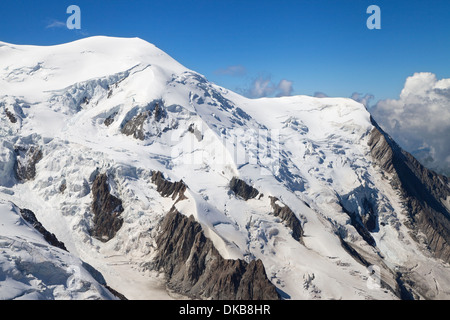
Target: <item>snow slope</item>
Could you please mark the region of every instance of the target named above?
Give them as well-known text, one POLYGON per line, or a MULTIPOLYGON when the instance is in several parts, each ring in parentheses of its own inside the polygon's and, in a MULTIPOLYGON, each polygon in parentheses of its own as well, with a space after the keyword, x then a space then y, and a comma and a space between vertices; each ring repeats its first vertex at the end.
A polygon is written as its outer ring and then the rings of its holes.
MULTIPOLYGON (((81 259, 102 273, 108 285, 131 299, 163 299, 182 298, 166 290, 164 276, 147 267, 157 249, 155 240, 160 222, 175 201, 161 196, 151 179, 152 171, 161 171, 171 181, 182 180, 188 187, 185 199, 174 204, 182 214, 194 216, 224 258, 250 260, 258 258, 263 261, 268 277, 285 299, 396 299, 398 295, 385 286, 373 285, 372 269, 358 262, 342 245, 342 239, 356 247, 376 268, 385 282, 395 286, 397 270, 412 272, 424 288, 425 298, 450 298, 449 264, 433 258, 423 245, 412 238, 406 224, 407 219, 398 193, 374 165, 367 142, 373 126, 365 106, 349 99, 299 96, 276 98, 248 99, 209 82, 201 75, 184 67, 156 47, 140 39, 93 37, 62 45, 47 47, 25 46, 0 43, 0 146, 0 198, 3 215, 16 211, 10 202, 33 211, 44 226, 64 242, 72 259, 81 259), (107 173, 112 194, 123 201, 123 225, 112 240, 104 242, 90 236, 93 221, 91 185, 98 172, 107 173), (377 246, 369 245, 351 224, 351 219, 344 209, 363 214, 364 198, 376 203, 378 215, 377 228, 371 234, 377 246), (33 145, 42 151, 42 159, 36 163, 36 175, 30 180, 20 182, 14 172, 18 146, 26 149, 33 145), (280 205, 288 205, 301 223, 304 231, 303 244, 292 238, 290 229, 272 213, 270 196, 278 197, 280 205), (232 177, 238 177, 257 189, 261 196, 245 201, 230 192, 229 184, 232 177), (124 134, 123 128, 132 120, 149 113, 153 114, 135 128, 138 137, 124 134), (156 118, 156 110, 161 110, 160 118, 156 118)), ((28 298, 84 298, 90 295, 72 294, 67 286, 50 296, 22 296, 28 298)), ((17 296, 4 289, 13 280, 0 274, 0 294, 7 299, 17 296)), ((1 255, 3 270, 8 266, 12 240, 8 238, 1 255)), ((12 217, 7 217, 0 236, 14 237, 12 217)), ((63 264, 54 253, 43 253, 44 260, 63 264)), ((97 298, 112 298, 108 295, 92 293, 97 298)), ((45 275, 37 274, 35 279, 45 281, 45 275)), ((20 250, 27 260, 35 259, 20 250)), ((30 284, 35 293, 37 284, 30 284)))
POLYGON ((92 269, 78 258, 63 250, 50 245, 44 240, 43 236, 25 221, 20 214, 20 209, 10 202, 0 201, 0 245, 1 249, 0 262, 0 300, 11 299, 21 300, 40 299, 116 299, 114 295, 102 286, 93 276, 92 269))

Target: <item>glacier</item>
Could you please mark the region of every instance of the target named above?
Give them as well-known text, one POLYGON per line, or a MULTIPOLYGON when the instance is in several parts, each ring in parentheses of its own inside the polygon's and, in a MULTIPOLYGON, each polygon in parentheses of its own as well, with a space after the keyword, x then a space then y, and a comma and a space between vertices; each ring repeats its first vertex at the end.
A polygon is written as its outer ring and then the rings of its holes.
POLYGON ((5 299, 117 299, 116 291, 128 299, 220 299, 222 290, 229 290, 228 298, 257 297, 241 290, 244 282, 269 290, 274 286, 278 299, 450 299, 450 186, 448 179, 424 168, 392 141, 362 104, 350 99, 301 96, 250 99, 210 82, 202 75, 183 66, 155 46, 139 38, 117 38, 97 36, 55 46, 31 46, 0 43, 0 200, 1 208, 0 298, 5 299), (40 222, 64 244, 68 251, 54 248, 20 220, 18 208, 31 210, 40 222), (214 274, 215 258, 231 268, 243 268, 235 287, 229 288, 229 278, 214 274), (161 269, 161 250, 171 237, 163 232, 176 232, 192 246, 184 249, 182 241, 172 243, 166 257, 173 263, 161 269), (99 199, 92 190, 101 175, 103 184, 100 207, 109 223, 97 218, 93 204, 99 199), (103 229, 116 225, 114 233, 106 238, 96 236, 97 221, 103 229), (171 215, 196 232, 195 236, 164 219, 171 215), (197 284, 200 278, 208 289, 202 291, 197 284), (57 277, 48 277, 48 267, 57 277))

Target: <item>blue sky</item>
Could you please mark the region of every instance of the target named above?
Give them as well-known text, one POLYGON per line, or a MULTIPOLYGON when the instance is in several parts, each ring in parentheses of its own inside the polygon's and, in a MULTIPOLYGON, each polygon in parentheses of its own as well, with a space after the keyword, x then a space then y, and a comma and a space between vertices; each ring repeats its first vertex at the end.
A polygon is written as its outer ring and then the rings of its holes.
POLYGON ((0 41, 21 44, 49 45, 71 41, 88 36, 101 35, 125 37, 139 37, 158 46, 187 67, 204 75, 210 80, 229 89, 244 93, 248 92, 255 80, 265 80, 274 87, 283 79, 292 84, 292 94, 303 94, 312 95, 316 92, 323 92, 330 96, 341 96, 348 97, 354 92, 374 94, 373 102, 387 98, 397 98, 407 78, 416 72, 432 72, 439 78, 450 77, 450 0, 415 1, 391 0, 282 0, 276 1, 257 0, 169 0, 159 1, 107 0, 72 1, 54 0, 47 1, 1 0, 0 41), (71 3, 81 7, 81 30, 69 30, 64 25, 69 15, 65 11, 71 3), (369 30, 366 26, 367 15, 366 10, 370 4, 377 4, 381 10, 381 30, 369 30))

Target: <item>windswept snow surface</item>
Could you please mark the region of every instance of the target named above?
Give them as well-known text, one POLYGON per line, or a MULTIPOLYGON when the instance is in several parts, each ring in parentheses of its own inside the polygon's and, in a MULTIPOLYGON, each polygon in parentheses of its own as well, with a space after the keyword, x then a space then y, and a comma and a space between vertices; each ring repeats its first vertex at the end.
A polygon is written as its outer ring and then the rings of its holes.
POLYGON ((367 140, 372 127, 369 114, 363 105, 349 99, 300 96, 276 98, 248 99, 209 82, 201 75, 184 67, 156 47, 140 39, 93 37, 66 44, 48 47, 24 46, 1 43, 0 50, 0 191, 1 211, 0 298, 109 298, 89 279, 90 291, 73 293, 67 284, 71 276, 69 265, 80 267, 81 260, 100 271, 109 286, 131 299, 162 299, 183 298, 165 290, 164 276, 147 267, 156 249, 155 239, 160 221, 175 203, 172 199, 161 197, 151 179, 152 171, 160 171, 171 181, 183 180, 188 187, 185 199, 175 204, 184 215, 193 215, 224 258, 252 260, 259 257, 263 262, 268 276, 285 299, 397 299, 392 291, 374 284, 371 269, 357 262, 341 245, 340 237, 380 263, 379 270, 414 270, 425 283, 432 283, 427 298, 449 298, 450 279, 449 266, 433 258, 409 236, 399 196, 386 179, 373 165, 367 140), (98 172, 107 173, 112 193, 123 201, 123 225, 112 240, 103 242, 90 236, 93 221, 91 185, 98 172), (377 202, 378 226, 371 234, 377 247, 370 246, 358 233, 340 204, 356 212, 361 211, 363 197, 377 202), (17 210, 12 204, 32 210, 43 225, 65 244, 70 254, 50 247, 30 231, 17 230, 17 210), (41 149, 44 157, 36 164, 36 176, 30 181, 20 182, 14 174, 15 147, 33 145, 41 149), (301 222, 304 230, 303 244, 292 238, 291 231, 272 212, 269 196, 277 197, 282 205, 289 206, 301 222), (150 118, 142 124, 143 140, 120 132, 127 122, 143 112, 155 114, 156 102, 162 109, 162 119, 150 118), (245 202, 229 191, 229 181, 236 176, 259 190, 260 196, 245 202), (33 272, 42 263, 59 269, 62 276, 56 280, 48 279, 45 272, 33 272), (22 274, 17 279, 17 261, 27 262, 22 274), (6 109, 15 116, 15 123, 6 116, 6 109))
POLYGON ((0 296, 0 300, 13 299, 19 300, 42 299, 117 299, 101 285, 93 275, 92 268, 79 259, 64 250, 51 246, 44 240, 43 236, 25 221, 20 214, 20 209, 11 203, 0 200, 0 296))

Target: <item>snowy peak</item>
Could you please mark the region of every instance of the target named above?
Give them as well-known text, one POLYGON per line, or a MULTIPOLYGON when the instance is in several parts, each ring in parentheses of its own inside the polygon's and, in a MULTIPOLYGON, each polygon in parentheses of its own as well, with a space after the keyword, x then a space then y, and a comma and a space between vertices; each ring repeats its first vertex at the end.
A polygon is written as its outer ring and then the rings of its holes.
POLYGON ((173 73, 177 73, 186 69, 166 54, 151 44, 137 38, 132 39, 101 37, 91 37, 66 44, 46 47, 15 45, 4 44, 0 49, 0 67, 3 71, 1 80, 3 84, 7 85, 8 91, 16 96, 22 96, 26 94, 28 98, 33 100, 48 91, 63 89, 75 84, 124 72, 140 64, 145 65, 154 65, 158 67, 163 67, 161 71, 169 76, 173 73), (14 92, 15 88, 22 92, 14 92), (22 85, 13 85, 18 83, 22 85))
MULTIPOLYGON (((179 293, 191 298, 218 298, 259 297, 246 289, 253 287, 270 292, 265 298, 300 299, 336 299, 449 298, 448 258, 450 194, 448 180, 423 168, 379 129, 364 106, 350 99, 300 96, 275 98, 248 99, 210 82, 203 76, 184 67, 156 47, 140 39, 93 37, 62 45, 46 47, 1 44, 0 49, 0 201, 31 210, 42 225, 64 244, 70 255, 94 267, 109 285, 129 299, 177 298, 179 293), (213 274, 219 260, 222 272, 213 274)), ((60 290, 67 293, 71 290, 64 281, 60 290)))

